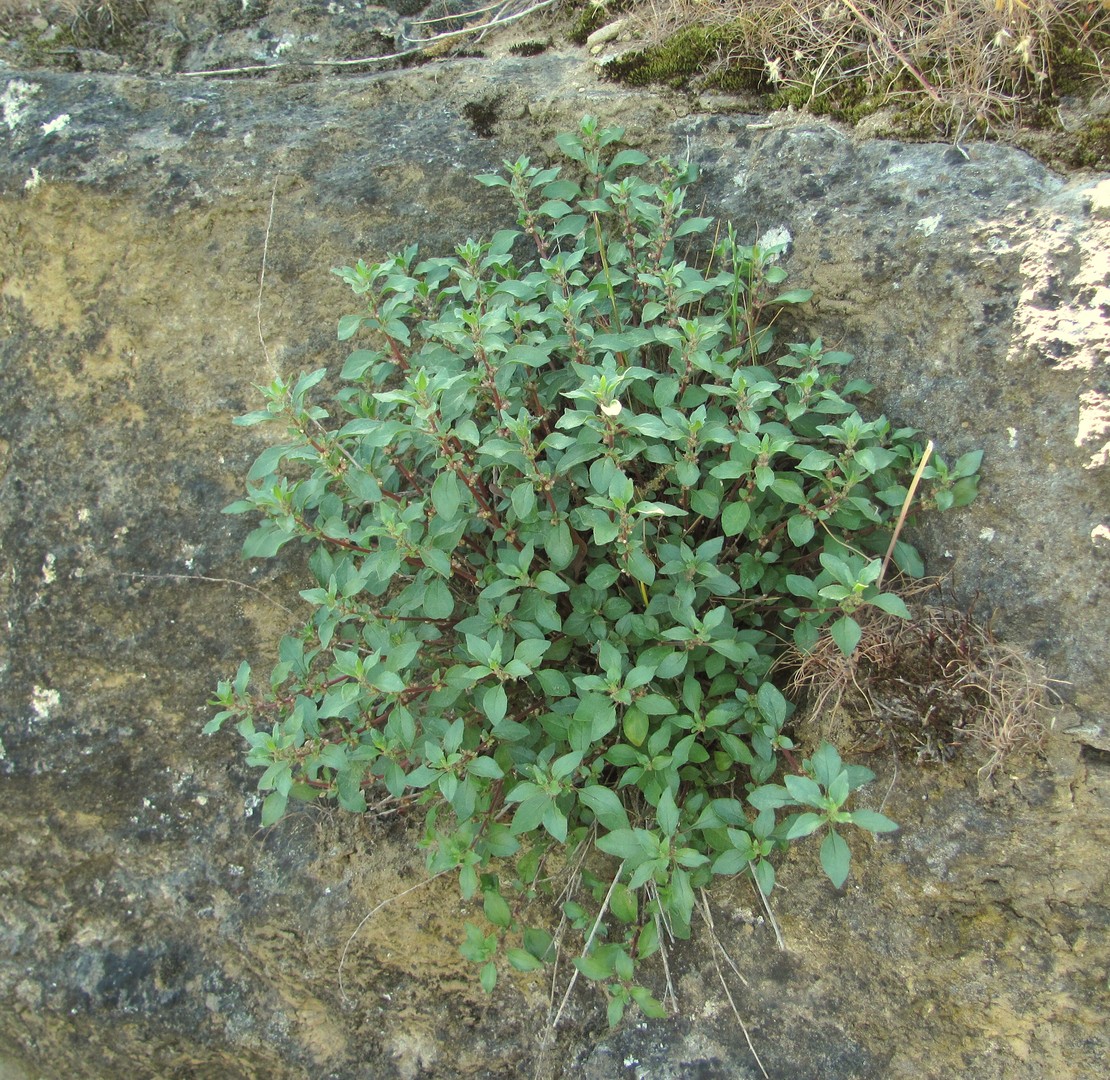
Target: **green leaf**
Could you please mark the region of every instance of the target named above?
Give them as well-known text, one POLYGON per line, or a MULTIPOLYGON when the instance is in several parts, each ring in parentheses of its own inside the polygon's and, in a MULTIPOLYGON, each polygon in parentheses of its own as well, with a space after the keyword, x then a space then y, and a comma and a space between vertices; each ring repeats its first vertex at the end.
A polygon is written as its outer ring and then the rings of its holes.
POLYGON ((714 859, 712 866, 712 872, 716 875, 731 876, 746 868, 750 860, 745 852, 734 849, 730 849, 723 852, 714 859))
POLYGON ((815 533, 815 525, 813 519, 803 514, 795 514, 787 520, 787 531, 791 541, 796 546, 801 547, 808 543, 812 540, 815 533))
POLYGON ((860 809, 852 812, 850 816, 851 822, 861 828, 874 833, 895 831, 899 829, 898 824, 879 812, 867 809, 860 809))
POLYGON ((480 973, 480 983, 484 992, 488 994, 492 993, 496 985, 498 975, 496 966, 494 962, 490 961, 483 966, 480 973))
POLYGON ((273 557, 288 542, 293 539, 294 534, 270 522, 266 522, 246 536, 243 546, 242 553, 243 558, 266 558, 273 557))
POLYGON ((657 999, 653 997, 647 989, 641 986, 632 986, 630 992, 632 997, 645 1016, 650 1019, 664 1019, 667 1015, 666 1009, 657 999))
POLYGON ((513 510, 519 520, 528 520, 534 512, 536 507, 535 490, 530 482, 519 483, 514 487, 511 498, 513 510))
POLYGON ((269 827, 282 818, 286 810, 288 796, 284 793, 273 791, 263 801, 262 808, 261 823, 263 827, 269 827))
POLYGON ((646 959, 659 950, 658 924, 656 919, 649 919, 642 927, 637 948, 637 959, 646 959))
POLYGON ((734 502, 725 507, 721 515, 721 526, 726 536, 735 536, 742 532, 749 523, 751 516, 751 508, 747 502, 734 502))
POLYGON ((550 698, 558 698, 568 696, 571 692, 571 686, 565 675, 560 670, 545 668, 533 672, 544 694, 550 698))
POLYGON ((978 472, 983 458, 983 451, 979 450, 962 455, 954 464, 948 474, 953 480, 972 476, 978 472))
POLYGON ((806 497, 804 491, 799 483, 792 479, 781 477, 775 477, 770 486, 772 491, 784 502, 799 505, 805 505, 806 497))
POLYGON ((771 682, 765 682, 760 685, 757 695, 757 703, 761 713, 765 719, 780 729, 783 725, 789 712, 789 703, 780 690, 771 682))
POLYGON ((869 603, 889 614, 906 619, 912 617, 903 599, 898 595, 891 593, 882 593, 869 599, 869 603))
POLYGON ((574 964, 581 974, 593 981, 604 981, 614 974, 615 958, 604 956, 595 955, 574 958, 574 964))
POLYGON ((637 893, 623 884, 616 884, 613 889, 610 900, 610 909, 615 917, 620 921, 626 924, 630 924, 636 922, 638 915, 637 893))
POLYGON ((554 959, 554 941, 550 933, 540 928, 529 928, 524 931, 523 938, 524 947, 530 955, 542 961, 554 959))
POLYGON ((836 832, 830 829, 823 842, 820 849, 820 862, 825 873, 834 886, 839 889, 847 878, 849 872, 850 852, 847 844, 836 832))
POLYGON ((636 580, 650 586, 655 582, 656 568, 650 557, 641 549, 637 548, 629 552, 626 563, 629 574, 636 580))
POLYGON ((539 827, 552 804, 550 798, 545 794, 541 793, 530 797, 521 802, 516 811, 510 826, 510 832, 514 835, 530 832, 539 827))
POLYGON ((813 780, 808 777, 789 774, 784 779, 785 786, 795 802, 819 808, 823 808, 823 797, 820 786, 813 780))
POLYGON ((348 315, 340 318, 338 325, 338 331, 337 336, 339 341, 348 340, 358 331, 362 324, 363 320, 363 316, 357 315, 348 315))
POLYGON ((895 545, 893 559, 896 566, 909 577, 920 578, 924 575, 924 565, 920 555, 915 548, 904 541, 898 540, 895 545))
POLYGON ((793 800, 786 788, 778 785, 764 785, 751 792, 748 796, 748 801, 758 810, 771 810, 792 804, 793 800))
POLYGON ((482 708, 492 725, 497 725, 504 719, 507 711, 507 695, 503 685, 495 685, 485 690, 482 699, 482 708))
POLYGON ((625 737, 633 746, 641 746, 647 737, 649 728, 649 722, 647 714, 641 709, 637 707, 632 707, 626 710, 621 728, 625 737))
POLYGON ((600 824, 610 831, 629 829, 629 821, 624 807, 616 793, 609 788, 599 785, 590 785, 578 791, 579 800, 591 810, 600 824))
POLYGON ((565 581, 556 574, 548 570, 543 570, 536 576, 535 586, 548 595, 555 595, 569 591, 570 587, 565 581))
POLYGON ((432 620, 439 620, 448 618, 454 610, 455 602, 450 589, 444 580, 438 576, 432 578, 425 586, 422 605, 425 616, 432 620))
POLYGON ((669 837, 673 836, 678 827, 680 816, 679 810, 669 788, 665 788, 661 796, 656 811, 656 818, 660 828, 665 836, 669 837))
POLYGON ((516 970, 523 972, 530 972, 544 968, 544 963, 523 948, 511 948, 506 951, 506 958, 511 966, 516 970))
POLYGON ((549 802, 548 807, 542 819, 542 824, 545 830, 559 843, 566 843, 568 828, 568 821, 566 817, 553 802, 549 802))
POLYGON ((606 170, 606 176, 611 175, 620 168, 626 166, 641 166, 647 164, 650 160, 648 156, 639 150, 626 149, 617 153, 609 164, 606 170))
POLYGON ((547 531, 544 540, 544 546, 551 569, 555 571, 562 570, 572 562, 575 554, 575 547, 569 525, 564 521, 560 521, 547 531))
POLYGON ((810 835, 823 825, 826 819, 823 815, 808 812, 796 816, 785 833, 787 839, 797 839, 810 835))
POLYGON ((482 756, 469 761, 467 768, 469 773, 474 776, 490 779, 501 779, 505 775, 503 770, 493 758, 482 756))
POLYGON ((844 656, 850 657, 858 644, 862 633, 860 626, 854 619, 849 616, 845 615, 836 622, 830 629, 831 636, 844 656))
POLYGON ((812 579, 799 575, 787 574, 784 580, 787 587, 792 594, 812 601, 816 600, 818 593, 817 588, 812 579))
POLYGON ((611 831, 597 840, 596 845, 600 850, 636 865, 640 863, 650 852, 650 835, 643 830, 626 828, 611 831))
POLYGON ((783 293, 773 299, 770 303, 789 304, 799 304, 807 302, 812 298, 813 294, 812 290, 804 289, 795 289, 783 293))
POLYGON ((431 488, 431 498, 437 514, 449 521, 455 519, 461 504, 461 493, 459 481, 454 472, 447 470, 443 470, 438 474, 431 488))
POLYGON ((508 928, 512 921, 512 915, 508 904, 499 892, 490 890, 484 893, 483 909, 487 919, 492 925, 503 928, 508 928))

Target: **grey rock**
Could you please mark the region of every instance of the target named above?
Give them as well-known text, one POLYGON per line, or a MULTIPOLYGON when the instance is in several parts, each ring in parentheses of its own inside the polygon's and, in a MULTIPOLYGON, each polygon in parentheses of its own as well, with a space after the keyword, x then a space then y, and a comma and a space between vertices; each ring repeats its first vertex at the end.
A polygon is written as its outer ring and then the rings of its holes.
MULTIPOLYGON (((706 203, 749 236, 788 229, 792 281, 817 293, 795 329, 856 352, 878 409, 933 436, 946 457, 984 448, 984 492, 974 508, 922 523, 916 533, 934 573, 952 571, 957 594, 997 610, 997 629, 1041 654, 1088 730, 1103 723, 1109 665, 1104 577, 1110 523, 1105 458, 1107 230, 1104 178, 1058 176, 1007 148, 857 142, 837 129, 794 117, 680 115, 676 100, 598 85, 578 52, 532 58, 446 61, 412 72, 281 83, 3 72, 0 90, 0 614, 8 633, 0 643, 0 1062, 39 1075, 431 1077, 554 1075, 669 1077, 759 1075, 716 972, 725 965, 705 931, 670 957, 683 1019, 607 1033, 596 997, 577 994, 554 1044, 539 1054, 549 986, 524 979, 484 1000, 455 950, 464 920, 481 918, 444 879, 424 886, 418 856, 402 824, 303 811, 260 836, 255 791, 233 735, 201 739, 211 688, 245 657, 264 669, 304 582, 300 552, 255 569, 237 560, 247 522, 221 516, 265 436, 229 426, 276 364, 286 374, 344 360, 333 328, 352 303, 328 268, 418 241, 430 253, 507 224, 503 205, 468 178, 524 151, 540 159, 586 109, 625 126, 634 145, 698 160, 706 203), (477 134, 465 117, 471 102, 493 107, 492 137, 477 134)), ((814 870, 811 849, 787 859, 776 904, 789 949, 781 954, 742 882, 713 891, 716 932, 750 985, 727 976, 738 1012, 773 1077, 1094 1076, 1108 1051, 1105 1025, 1107 772, 1097 753, 1058 738, 1042 764, 1016 766, 993 807, 975 801, 974 764, 932 774, 876 762, 900 836, 858 847, 853 879, 840 896, 814 870)))

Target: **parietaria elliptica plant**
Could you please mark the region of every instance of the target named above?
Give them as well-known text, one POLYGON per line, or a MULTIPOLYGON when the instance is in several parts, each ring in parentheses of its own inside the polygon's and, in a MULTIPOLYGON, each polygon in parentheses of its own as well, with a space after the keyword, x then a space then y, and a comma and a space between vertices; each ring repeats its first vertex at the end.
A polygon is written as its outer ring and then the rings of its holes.
MULTIPOLYGON (((264 826, 278 821, 291 800, 334 800, 354 814, 385 805, 424 812, 428 871, 457 870, 463 898, 482 900, 486 926, 468 925, 462 951, 492 991, 501 963, 528 972, 553 960, 551 933, 522 920, 523 902, 551 889, 553 866, 577 866, 584 886, 561 910, 580 937, 576 969, 605 988, 611 1024, 633 1003, 651 1017, 664 1011, 637 973, 660 945, 660 927, 687 938, 697 890, 719 875, 751 874, 766 897, 776 886, 772 854, 797 838, 821 832, 820 863, 837 888, 849 874, 848 824, 877 834, 897 827, 879 812, 847 808, 851 794, 873 777, 826 745, 799 763, 787 730, 792 707, 768 675, 786 642, 808 650, 826 633, 847 656, 861 634, 853 615, 865 604, 908 618, 900 596, 880 589, 880 564, 922 453, 913 430, 862 417, 849 399, 871 387, 841 378, 851 358, 816 341, 776 349, 772 324, 783 307, 808 301, 808 290, 782 290, 781 250, 747 246, 686 206, 695 169, 619 146, 623 132, 589 119, 557 140, 566 162, 542 168, 524 157, 477 181, 507 193, 519 227, 461 244, 451 256, 421 258, 414 246, 379 263, 336 269, 362 304, 339 322, 339 340, 363 339, 347 359, 330 409, 309 399, 326 369, 264 387, 265 407, 237 421, 285 425, 288 439, 263 451, 248 474, 247 497, 226 509, 263 516, 244 544, 246 558, 270 558, 293 539, 309 545, 314 586, 300 593, 313 612, 301 632, 285 638, 269 681, 253 684, 247 664, 219 687, 209 733, 234 719, 262 776, 264 826)), ((947 466, 936 456, 922 472, 921 507, 947 509, 975 498, 979 453, 947 466)), ((917 551, 899 540, 893 562, 908 576, 923 572, 917 551)))

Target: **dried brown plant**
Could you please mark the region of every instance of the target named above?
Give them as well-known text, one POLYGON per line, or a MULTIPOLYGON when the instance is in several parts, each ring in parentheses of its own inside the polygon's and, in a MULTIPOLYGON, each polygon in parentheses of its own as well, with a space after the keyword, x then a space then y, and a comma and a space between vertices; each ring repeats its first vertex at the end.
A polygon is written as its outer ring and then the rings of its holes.
POLYGON ((118 42, 138 26, 148 15, 146 0, 0 0, 0 34, 7 36, 39 19, 59 27, 68 28, 74 42, 81 46, 102 47, 118 42))
POLYGON ((808 655, 793 650, 781 663, 790 673, 792 694, 804 702, 804 717, 798 733, 806 743, 827 739, 857 749, 876 749, 890 742, 901 751, 912 751, 919 761, 947 762, 966 746, 981 759, 980 777, 987 781, 1011 754, 1037 748, 1044 738, 1051 692, 1043 667, 1025 652, 996 640, 988 627, 977 622, 970 611, 956 609, 936 584, 919 587, 909 606, 914 618, 902 621, 873 608, 856 613, 863 632, 854 656, 845 658, 832 640, 824 637, 808 655))
POLYGON ((989 127, 1019 120, 1025 109, 1058 93, 1058 78, 1089 80, 1094 88, 1106 89, 1110 73, 1110 3, 1103 0, 762 0, 650 0, 639 12, 641 25, 654 41, 663 41, 686 27, 711 27, 724 31, 730 44, 718 60, 718 67, 762 68, 765 82, 817 111, 844 98, 895 105, 909 101, 923 104, 926 118, 956 137, 976 124, 989 127))

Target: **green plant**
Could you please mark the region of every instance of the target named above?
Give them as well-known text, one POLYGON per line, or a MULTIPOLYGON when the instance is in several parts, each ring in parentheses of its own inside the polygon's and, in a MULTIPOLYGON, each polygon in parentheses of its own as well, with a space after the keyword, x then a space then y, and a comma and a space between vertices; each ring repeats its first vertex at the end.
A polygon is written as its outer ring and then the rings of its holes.
MULTIPOLYGON (((366 811, 368 791, 425 813, 429 871, 457 870, 464 898, 481 898, 488 927, 469 926, 463 950, 492 990, 500 957, 519 971, 540 967, 555 953, 550 933, 524 922, 523 902, 549 889, 556 872, 575 866, 586 891, 561 906, 584 941, 575 965, 607 988, 611 1022, 632 1002, 653 1016, 662 1006, 638 980, 637 964, 658 950, 662 931, 688 936, 696 891, 718 874, 751 873, 765 895, 774 889, 773 851, 827 824, 821 862, 837 887, 849 871, 842 824, 880 833, 896 826, 877 812, 844 809, 848 796, 871 776, 824 747, 799 766, 786 725, 793 708, 768 675, 784 643, 811 649, 826 632, 849 654, 860 636, 855 614, 865 604, 905 617, 902 599, 879 588, 882 558, 922 449, 882 417, 866 421, 847 398, 870 388, 856 380, 837 390, 848 356, 813 341, 775 353, 773 325, 783 308, 809 300, 808 290, 781 291, 780 250, 739 245, 731 228, 704 244, 713 222, 685 205, 694 169, 618 147, 622 132, 589 119, 557 142, 569 166, 539 167, 523 157, 478 181, 511 197, 520 227, 459 245, 453 256, 419 259, 415 246, 380 263, 337 269, 365 306, 339 320, 339 339, 369 336, 346 360, 333 416, 309 397, 325 369, 265 387, 266 406, 238 423, 281 422, 290 438, 264 451, 249 472, 247 497, 227 510, 263 514, 243 546, 246 557, 270 557, 294 538, 310 545, 315 586, 300 594, 314 610, 302 633, 285 638, 269 681, 251 691, 248 665, 219 687, 210 733, 234 718, 262 775, 264 825, 280 819, 290 799, 336 799, 347 811, 366 811), (795 803, 805 811, 778 819, 775 812, 795 803)), ((938 460, 924 471, 928 505, 965 503, 974 497, 976 454, 948 469, 938 460)), ((912 575, 922 571, 914 548, 897 542, 894 561, 912 575)))

